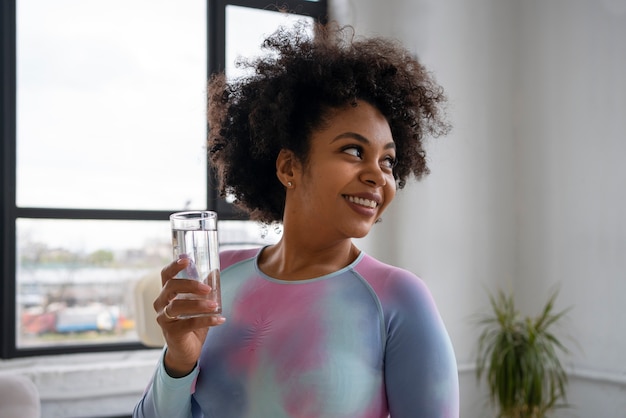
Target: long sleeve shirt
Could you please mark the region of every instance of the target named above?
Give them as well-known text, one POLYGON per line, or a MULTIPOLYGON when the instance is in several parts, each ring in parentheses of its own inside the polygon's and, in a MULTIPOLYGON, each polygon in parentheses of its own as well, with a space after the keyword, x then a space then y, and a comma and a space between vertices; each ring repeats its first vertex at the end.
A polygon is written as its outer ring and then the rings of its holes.
POLYGON ((178 378, 168 376, 161 361, 143 397, 135 408, 134 417, 279 418, 305 417, 316 418, 459 418, 458 376, 454 352, 447 332, 429 291, 421 280, 408 271, 384 264, 363 253, 349 266, 328 275, 307 280, 285 281, 266 276, 258 267, 259 249, 222 252, 221 257, 222 305, 226 323, 209 331, 197 367, 189 376, 178 378))

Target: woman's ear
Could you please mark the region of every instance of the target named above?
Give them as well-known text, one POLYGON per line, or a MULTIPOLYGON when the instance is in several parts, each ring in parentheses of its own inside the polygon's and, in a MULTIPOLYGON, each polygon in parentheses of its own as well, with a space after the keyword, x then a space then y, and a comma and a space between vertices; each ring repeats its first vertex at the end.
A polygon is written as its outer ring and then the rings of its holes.
POLYGON ((276 160, 276 173, 279 180, 285 187, 290 188, 296 184, 294 180, 300 166, 299 162, 293 151, 285 149, 281 149, 276 160))

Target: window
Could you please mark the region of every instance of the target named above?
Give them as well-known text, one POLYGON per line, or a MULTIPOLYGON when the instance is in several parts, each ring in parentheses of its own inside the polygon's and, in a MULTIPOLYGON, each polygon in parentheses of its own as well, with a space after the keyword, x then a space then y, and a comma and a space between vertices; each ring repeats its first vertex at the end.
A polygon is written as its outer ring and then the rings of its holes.
POLYGON ((228 76, 238 76, 231 62, 239 55, 252 55, 263 37, 294 18, 322 19, 326 14, 326 2, 294 1, 284 6, 297 14, 286 15, 264 1, 148 0, 20 0, 2 2, 2 41, 0 55, 2 62, 1 120, 2 202, 1 210, 2 284, 1 357, 141 348, 134 327, 133 285, 145 275, 156 275, 171 256, 168 216, 172 212, 185 209, 212 209, 220 214, 220 239, 225 246, 266 243, 273 231, 262 231, 258 225, 242 220, 227 202, 218 199, 206 154, 205 98, 207 73, 224 69, 228 76))

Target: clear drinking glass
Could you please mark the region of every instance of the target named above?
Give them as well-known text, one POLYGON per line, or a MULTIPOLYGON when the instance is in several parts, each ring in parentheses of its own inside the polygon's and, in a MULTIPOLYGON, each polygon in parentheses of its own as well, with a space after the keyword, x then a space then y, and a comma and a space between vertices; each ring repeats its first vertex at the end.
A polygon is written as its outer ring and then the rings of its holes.
MULTIPOLYGON (((218 314, 222 313, 220 282, 219 249, 217 229, 217 213, 210 211, 188 211, 173 213, 170 217, 172 236, 173 255, 175 260, 186 258, 190 260, 187 267, 174 277, 176 278, 197 280, 209 285, 212 289, 208 298, 217 303, 217 309, 211 314, 218 314)), ((179 294, 178 298, 192 299, 198 297, 191 294, 179 294)))

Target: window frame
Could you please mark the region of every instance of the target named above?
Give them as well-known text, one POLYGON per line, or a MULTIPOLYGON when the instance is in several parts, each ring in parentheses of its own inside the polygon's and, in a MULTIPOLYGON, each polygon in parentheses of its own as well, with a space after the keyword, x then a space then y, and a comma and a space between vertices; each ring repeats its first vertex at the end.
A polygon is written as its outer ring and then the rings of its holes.
MULTIPOLYGON (((18 218, 43 219, 136 220, 147 221, 167 219, 174 210, 128 210, 18 207, 16 203, 16 64, 16 0, 5 0, 0 3, 0 65, 0 159, 1 169, 0 192, 2 199, 0 206, 0 272, 2 276, 0 284, 1 292, 0 301, 3 311, 0 321, 0 359, 45 355, 133 350, 147 348, 139 342, 127 343, 102 343, 98 344, 51 346, 39 348, 18 348, 16 344, 16 300, 17 281, 16 274, 16 222, 18 218)), ((268 10, 279 10, 278 3, 273 3, 268 0, 207 0, 207 76, 225 69, 226 6, 231 5, 268 10)), ((217 211, 222 220, 240 220, 245 218, 219 196, 213 171, 207 163, 207 209, 217 211)), ((312 17, 319 22, 327 23, 327 1, 290 0, 280 4, 280 9, 287 8, 291 13, 312 17)))

